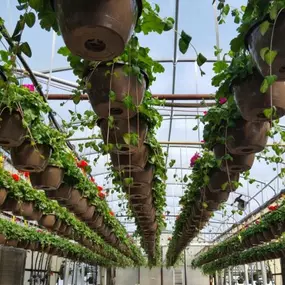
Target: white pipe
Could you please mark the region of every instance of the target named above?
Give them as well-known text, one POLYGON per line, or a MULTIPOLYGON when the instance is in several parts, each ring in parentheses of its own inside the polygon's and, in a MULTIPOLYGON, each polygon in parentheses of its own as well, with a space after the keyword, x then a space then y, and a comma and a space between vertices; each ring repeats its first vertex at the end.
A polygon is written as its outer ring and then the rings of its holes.
POLYGON ((245 285, 249 285, 248 270, 248 265, 246 265, 248 264, 244 265, 244 269, 245 279, 245 285))
POLYGON ((231 272, 232 268, 230 266, 228 269, 228 284, 231 285, 232 285, 232 270, 231 272))
POLYGON ((68 285, 69 283, 69 264, 68 260, 65 261, 64 276, 63 285, 68 285))
POLYGON ((267 274, 265 264, 265 262, 263 261, 260 262, 261 266, 261 270, 262 274, 263 285, 269 284, 267 282, 267 274))

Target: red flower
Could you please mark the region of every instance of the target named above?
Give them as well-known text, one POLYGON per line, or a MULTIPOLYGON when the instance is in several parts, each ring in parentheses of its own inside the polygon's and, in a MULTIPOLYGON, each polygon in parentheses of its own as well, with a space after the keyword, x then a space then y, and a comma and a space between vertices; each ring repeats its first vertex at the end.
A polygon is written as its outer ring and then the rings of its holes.
POLYGON ((269 211, 276 211, 278 209, 278 205, 272 206, 274 205, 272 205, 268 207, 269 211))
POLYGON ((207 113, 209 112, 205 111, 203 112, 204 116, 208 114, 207 113))
POLYGON ((170 237, 168 237, 168 241, 172 240, 172 238, 170 237))
POLYGON ((80 168, 84 168, 88 166, 88 163, 84 160, 80 160, 82 161, 77 162, 77 166, 80 168))
POLYGON ((190 162, 190 166, 193 167, 194 167, 194 166, 196 162, 200 157, 199 153, 195 153, 195 155, 191 158, 190 162))
POLYGON ((91 182, 95 183, 95 180, 92 176, 90 179, 91 182))
POLYGON ((226 103, 227 102, 227 98, 223 97, 219 99, 219 103, 222 105, 226 103))
POLYGON ((260 223, 260 221, 258 220, 254 223, 257 225, 261 224, 260 223))
POLYGON ((249 226, 250 225, 245 225, 245 228, 246 230, 249 226))
POLYGON ((99 186, 97 186, 97 188, 99 192, 103 191, 103 187, 99 186))
POLYGON ((101 192, 99 194, 100 199, 105 199, 105 195, 106 197, 105 193, 101 192))
POLYGON ((24 172, 23 174, 25 178, 29 178, 30 177, 30 173, 28 172, 24 172))
POLYGON ((201 140, 201 143, 205 143, 205 140, 201 140))
POLYGON ((20 176, 17 174, 12 174, 12 177, 14 181, 19 181, 20 180, 20 176))
POLYGON ((178 220, 180 216, 178 216, 180 215, 176 216, 176 220, 178 220))
POLYGON ((108 213, 112 216, 114 216, 115 215, 113 211, 111 211, 108 213))

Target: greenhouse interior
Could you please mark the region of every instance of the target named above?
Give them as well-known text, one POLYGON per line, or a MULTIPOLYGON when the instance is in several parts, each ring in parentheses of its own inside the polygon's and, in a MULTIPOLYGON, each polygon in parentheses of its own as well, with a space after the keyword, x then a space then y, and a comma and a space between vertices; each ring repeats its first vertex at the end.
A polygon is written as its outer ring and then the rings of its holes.
POLYGON ((201 1, 177 0, 1 0, 0 18, 0 285, 250 285, 285 285, 285 89, 285 0, 211 0, 201 1))

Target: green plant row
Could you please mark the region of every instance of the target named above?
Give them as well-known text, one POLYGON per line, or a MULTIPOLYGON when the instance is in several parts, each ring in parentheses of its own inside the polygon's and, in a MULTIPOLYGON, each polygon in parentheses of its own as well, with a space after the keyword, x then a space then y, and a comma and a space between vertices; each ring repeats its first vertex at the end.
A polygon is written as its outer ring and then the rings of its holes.
POLYGON ((210 262, 218 258, 221 258, 233 252, 243 251, 242 243, 244 240, 254 236, 259 233, 261 233, 270 230, 271 227, 275 227, 277 229, 279 224, 285 223, 285 206, 283 201, 282 205, 277 209, 267 213, 263 216, 254 224, 247 228, 243 228, 242 230, 230 238, 224 241, 209 249, 204 253, 200 255, 192 261, 192 266, 196 268, 196 267, 200 267, 206 263, 210 262))
POLYGON ((27 226, 21 226, 13 222, 4 219, 0 219, 0 233, 5 236, 6 240, 15 240, 19 242, 34 242, 39 243, 42 250, 46 249, 48 247, 53 247, 59 250, 62 256, 72 256, 75 260, 91 264, 97 264, 103 266, 127 266, 119 262, 113 262, 107 259, 76 243, 71 242, 66 239, 64 239, 33 227, 27 226))
MULTIPOLYGON (((2 168, 0 168, 0 188, 7 189, 8 193, 8 198, 13 198, 18 201, 27 202, 34 202, 35 208, 41 211, 44 215, 54 214, 58 218, 66 223, 74 229, 74 234, 80 237, 80 236, 90 240, 94 242, 101 250, 105 254, 111 259, 115 259, 123 264, 132 264, 131 260, 115 249, 111 246, 107 244, 95 233, 84 223, 80 221, 72 214, 65 208, 61 207, 56 201, 50 200, 48 199, 43 191, 38 191, 33 189, 30 184, 23 179, 16 181, 12 178, 11 173, 10 173, 2 168)), ((143 263, 143 259, 141 255, 135 255, 134 252, 131 257, 134 261, 139 263, 143 263)))
POLYGON ((283 237, 282 239, 276 242, 272 242, 268 244, 251 248, 248 250, 242 252, 238 252, 204 265, 202 266, 202 270, 204 274, 212 274, 225 268, 232 266, 236 266, 250 263, 260 261, 273 259, 282 257, 284 253, 285 245, 285 241, 283 237))

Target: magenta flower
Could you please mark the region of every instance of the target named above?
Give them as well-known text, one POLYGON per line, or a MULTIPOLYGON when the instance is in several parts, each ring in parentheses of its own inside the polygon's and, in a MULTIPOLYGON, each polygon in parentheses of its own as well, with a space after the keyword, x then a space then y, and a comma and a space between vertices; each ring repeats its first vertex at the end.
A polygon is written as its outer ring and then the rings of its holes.
POLYGON ((222 105, 226 103, 227 102, 227 98, 223 97, 219 99, 219 103, 222 105))
POLYGON ((207 113, 209 112, 205 111, 203 112, 204 116, 208 114, 207 113))
POLYGON ((22 86, 28 89, 32 92, 36 91, 35 90, 35 88, 33 84, 25 84, 22 86))
POLYGON ((190 166, 193 167, 194 167, 194 166, 196 162, 200 157, 199 153, 195 153, 195 155, 191 158, 190 162, 190 166))
POLYGON ((205 140, 201 140, 201 143, 205 143, 205 140))

